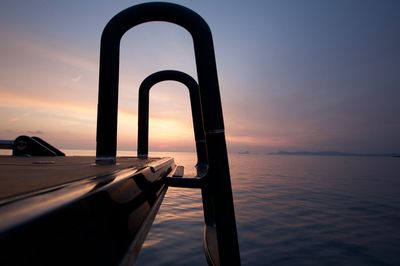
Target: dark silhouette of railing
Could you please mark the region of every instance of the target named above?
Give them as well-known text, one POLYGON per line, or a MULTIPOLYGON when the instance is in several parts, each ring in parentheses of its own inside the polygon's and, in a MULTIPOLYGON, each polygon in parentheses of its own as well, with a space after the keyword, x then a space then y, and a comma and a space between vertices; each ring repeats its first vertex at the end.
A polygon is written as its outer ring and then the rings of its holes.
POLYGON ((188 88, 192 113, 192 120, 196 145, 197 161, 196 168, 198 172, 204 170, 207 164, 205 136, 203 122, 201 105, 200 104, 200 94, 198 84, 192 77, 185 73, 173 70, 167 70, 154 73, 144 79, 139 88, 138 122, 138 134, 137 153, 139 158, 148 158, 149 114, 149 93, 151 88, 156 84, 160 82, 170 80, 179 82, 183 84, 188 88))
MULTIPOLYGON (((207 172, 202 178, 201 184, 203 197, 203 202, 208 202, 205 208, 205 221, 207 226, 205 242, 216 240, 215 254, 208 256, 209 262, 222 265, 240 265, 240 259, 232 194, 228 160, 221 103, 213 44, 211 32, 206 22, 197 14, 191 10, 175 4, 161 3, 146 3, 131 7, 119 13, 106 25, 101 38, 97 132, 96 163, 101 164, 114 164, 116 160, 118 97, 119 63, 120 38, 131 28, 142 23, 153 21, 162 21, 174 23, 183 27, 191 34, 193 40, 200 94, 200 101, 205 135, 208 167, 207 172)), ((206 250, 210 250, 210 246, 206 246, 206 250)))

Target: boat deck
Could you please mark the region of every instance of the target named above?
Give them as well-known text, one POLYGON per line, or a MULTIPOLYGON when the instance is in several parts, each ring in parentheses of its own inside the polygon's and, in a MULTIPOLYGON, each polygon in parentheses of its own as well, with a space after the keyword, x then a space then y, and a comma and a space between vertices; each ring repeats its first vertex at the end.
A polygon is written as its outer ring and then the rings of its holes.
POLYGON ((136 157, 119 157, 116 165, 96 165, 94 157, 87 156, 67 157, 22 157, 0 156, 0 200, 11 197, 61 185, 75 181, 98 176, 104 176, 119 170, 130 168, 139 170, 145 166, 160 160, 160 158, 140 159, 136 157))
POLYGON ((95 157, 22 157, 0 156, 0 249, 2 253, 0 265, 26 265, 31 264, 50 265, 54 264, 53 258, 64 258, 60 263, 59 259, 56 264, 63 265, 79 264, 86 265, 131 265, 135 259, 152 224, 167 190, 164 179, 168 175, 173 175, 177 167, 173 158, 159 158, 141 159, 134 157, 118 157, 116 165, 95 165, 95 157), (25 256, 15 256, 17 251, 25 256))

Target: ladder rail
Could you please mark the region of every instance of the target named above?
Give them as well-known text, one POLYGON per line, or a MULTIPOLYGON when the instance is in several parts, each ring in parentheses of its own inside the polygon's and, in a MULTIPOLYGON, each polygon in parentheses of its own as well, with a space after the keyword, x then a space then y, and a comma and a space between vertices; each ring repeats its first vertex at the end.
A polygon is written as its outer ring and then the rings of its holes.
POLYGON ((155 72, 143 80, 139 88, 138 122, 138 131, 137 154, 139 158, 148 158, 149 130, 149 93, 151 88, 158 83, 170 80, 179 82, 185 85, 189 91, 191 109, 192 111, 192 118, 196 148, 197 160, 196 169, 199 171, 204 171, 207 165, 206 145, 201 106, 200 101, 200 96, 199 87, 196 81, 189 75, 183 72, 174 70, 165 70, 163 71, 155 72))
POLYGON ((119 13, 110 20, 102 33, 100 51, 99 84, 96 148, 96 164, 116 164, 116 158, 118 101, 119 61, 120 39, 130 29, 142 23, 153 21, 161 21, 173 23, 183 27, 191 34, 193 41, 198 80, 200 91, 200 104, 202 109, 208 164, 207 172, 203 178, 202 190, 203 200, 209 200, 211 204, 210 213, 206 219, 206 225, 216 229, 217 252, 219 265, 240 265, 240 257, 235 218, 232 192, 221 102, 213 42, 210 29, 206 22, 194 11, 176 4, 162 2, 138 4, 119 13))
POLYGON ((193 39, 199 86, 200 86, 201 100, 203 111, 204 128, 208 134, 216 134, 224 131, 222 112, 214 50, 211 32, 207 24, 198 14, 187 8, 176 4, 156 2, 157 3, 146 3, 133 6, 122 11, 113 17, 108 23, 102 33, 100 51, 99 84, 98 105, 97 132, 96 141, 97 139, 96 153, 97 161, 102 161, 106 163, 115 163, 116 153, 117 129, 118 92, 119 70, 119 61, 120 41, 123 35, 130 29, 142 23, 153 21, 161 21, 173 23, 183 27, 190 33, 193 39))

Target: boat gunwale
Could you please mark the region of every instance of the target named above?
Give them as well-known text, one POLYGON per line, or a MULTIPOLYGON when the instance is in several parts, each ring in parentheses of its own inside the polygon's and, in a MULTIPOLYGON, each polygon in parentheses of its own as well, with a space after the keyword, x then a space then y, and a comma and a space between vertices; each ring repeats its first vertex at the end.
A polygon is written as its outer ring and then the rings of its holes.
POLYGON ((174 159, 167 157, 149 163, 139 167, 131 166, 102 174, 98 174, 78 180, 68 182, 58 185, 5 198, 0 201, 0 235, 21 225, 56 210, 66 207, 75 202, 104 191, 108 192, 112 189, 121 185, 129 179, 135 180, 136 176, 142 175, 148 182, 153 183, 158 181, 163 182, 162 178, 166 176, 171 171, 174 164, 174 159), (150 178, 153 174, 157 177, 150 178))

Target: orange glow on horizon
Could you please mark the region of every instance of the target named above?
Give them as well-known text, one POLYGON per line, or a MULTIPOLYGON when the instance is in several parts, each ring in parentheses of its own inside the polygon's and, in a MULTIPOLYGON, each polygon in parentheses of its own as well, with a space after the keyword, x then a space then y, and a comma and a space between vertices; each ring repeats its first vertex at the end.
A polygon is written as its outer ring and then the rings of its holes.
MULTIPOLYGON (((3 112, 2 118, 3 122, 2 135, 6 131, 13 132, 12 135, 2 136, 0 137, 16 137, 16 134, 42 134, 48 139, 58 142, 60 146, 65 146, 69 148, 90 147, 95 148, 96 122, 97 113, 96 106, 92 103, 80 104, 68 101, 56 100, 49 98, 42 98, 10 91, 0 87, 0 107, 11 110, 10 114, 3 112), (79 147, 74 147, 74 140, 79 147)), ((155 112, 150 116, 149 127, 149 146, 156 150, 195 150, 195 143, 192 122, 185 118, 177 119, 177 112, 168 111, 164 112, 155 112)), ((118 141, 120 149, 135 149, 137 140, 137 113, 125 109, 120 107, 118 114, 118 141)), ((231 135, 227 133, 226 137, 228 145, 250 149, 257 147, 263 147, 276 148, 292 146, 298 146, 287 139, 274 137, 240 136, 231 135)))
POLYGON ((1 100, 0 103, 0 107, 17 108, 22 108, 26 109, 29 108, 45 110, 44 109, 64 110, 68 110, 85 114, 95 114, 96 110, 94 105, 80 105, 71 103, 66 101, 50 99, 40 98, 30 95, 17 93, 8 91, 0 87, 0 96, 1 100))

